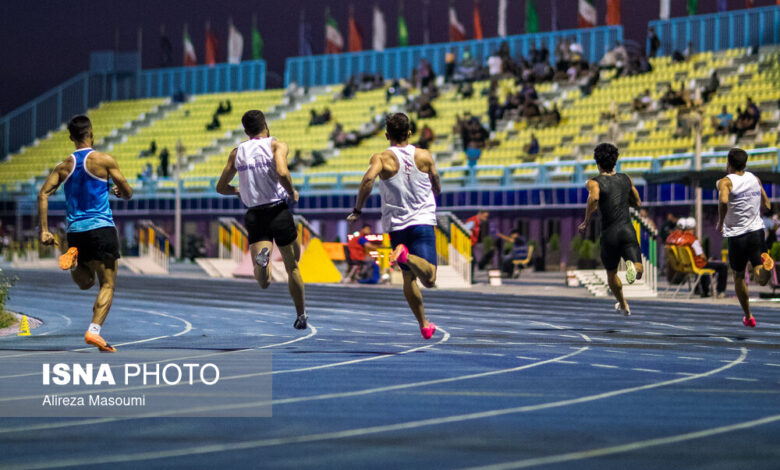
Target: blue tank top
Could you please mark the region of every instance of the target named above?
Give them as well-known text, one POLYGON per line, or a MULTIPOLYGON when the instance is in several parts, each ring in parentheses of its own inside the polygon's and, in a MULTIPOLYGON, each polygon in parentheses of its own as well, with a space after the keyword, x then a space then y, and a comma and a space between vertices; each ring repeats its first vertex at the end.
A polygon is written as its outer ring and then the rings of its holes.
POLYGON ((83 232, 104 227, 114 227, 114 224, 110 207, 108 193, 108 181, 92 175, 85 167, 85 159, 94 149, 87 148, 78 150, 70 156, 74 161, 73 169, 63 185, 67 206, 67 232, 83 232))

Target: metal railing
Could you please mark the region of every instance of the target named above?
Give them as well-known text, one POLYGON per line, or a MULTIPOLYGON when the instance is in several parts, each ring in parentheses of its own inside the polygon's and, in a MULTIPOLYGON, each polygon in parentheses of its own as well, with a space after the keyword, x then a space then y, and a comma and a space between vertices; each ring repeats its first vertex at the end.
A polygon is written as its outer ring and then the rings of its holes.
POLYGON ((218 219, 219 223, 219 253, 218 255, 220 259, 230 259, 239 264, 249 250, 247 232, 244 226, 238 222, 235 218, 229 217, 222 217, 218 219))
POLYGON ((436 239, 437 259, 439 265, 449 265, 463 278, 466 284, 471 284, 471 233, 457 217, 452 212, 444 211, 437 211, 437 225, 435 228, 436 239))
POLYGON ((684 51, 692 42, 694 52, 713 51, 780 43, 780 5, 710 14, 681 17, 665 20, 649 21, 649 27, 654 27, 661 42, 660 55, 670 55, 675 51, 684 51))
POLYGON ((479 64, 483 64, 489 56, 496 52, 503 42, 508 43, 512 57, 522 53, 526 58, 532 46, 546 46, 551 54, 551 59, 555 61, 554 52, 558 41, 566 38, 571 39, 582 45, 585 58, 590 62, 596 62, 623 37, 623 26, 603 26, 594 28, 557 31, 474 40, 405 47, 390 48, 383 51, 368 51, 287 58, 285 66, 285 87, 294 81, 301 86, 317 86, 344 83, 350 76, 360 73, 381 73, 385 79, 408 78, 422 57, 428 60, 437 74, 442 74, 445 70, 445 54, 453 52, 460 61, 465 51, 469 51, 479 64))
POLYGON ((149 258, 156 264, 162 268, 165 273, 169 273, 170 249, 170 238, 166 232, 149 220, 141 220, 138 224, 139 256, 149 258))
POLYGON ((630 208, 632 222, 637 234, 641 252, 644 271, 643 279, 652 292, 657 293, 657 283, 659 267, 657 237, 658 239, 658 231, 647 218, 641 216, 637 210, 630 208))

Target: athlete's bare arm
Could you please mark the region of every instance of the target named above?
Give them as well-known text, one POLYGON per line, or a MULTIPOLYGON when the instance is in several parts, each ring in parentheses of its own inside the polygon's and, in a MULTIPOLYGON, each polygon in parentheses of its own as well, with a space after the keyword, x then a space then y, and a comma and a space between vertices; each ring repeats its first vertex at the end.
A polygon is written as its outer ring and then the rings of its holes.
POLYGON ((716 228, 717 232, 722 232, 725 219, 728 209, 729 196, 733 187, 730 178, 722 178, 716 183, 719 191, 719 200, 718 205, 719 219, 716 228))
POLYGON ((227 163, 216 186, 216 191, 220 194, 228 196, 239 196, 239 191, 237 187, 230 185, 230 183, 237 173, 235 166, 235 161, 237 152, 237 148, 234 148, 229 155, 227 163))
POLYGON ((435 162, 430 152, 424 149, 416 149, 416 162, 422 162, 424 166, 421 170, 428 174, 432 187, 433 192, 435 196, 439 196, 441 192, 441 188, 439 176, 435 166, 435 162))
POLYGON ((641 206, 641 199, 638 191, 634 185, 633 180, 629 177, 631 184, 631 191, 629 197, 629 203, 632 207, 636 208, 641 206))
POLYGON ((67 160, 57 165, 45 181, 40 191, 37 199, 39 216, 40 232, 40 242, 45 245, 52 245, 55 241, 54 236, 49 232, 48 223, 48 198, 55 193, 61 183, 66 180, 72 170, 73 164, 72 158, 67 160))
POLYGON ((287 158, 289 150, 287 143, 276 140, 273 140, 271 145, 275 164, 280 183, 287 192, 293 202, 297 202, 299 197, 298 193, 294 188, 290 172, 288 167, 287 158))
POLYGON ((355 206, 353 211, 347 218, 348 221, 353 222, 359 219, 361 209, 370 195, 373 188, 374 182, 384 168, 382 154, 374 154, 371 158, 369 167, 364 176, 361 182, 355 206))
POLYGON ((761 201, 762 209, 765 211, 770 211, 771 209, 771 202, 767 195, 759 178, 757 176, 756 178, 759 184, 759 186, 761 190, 761 201))
POLYGON ((118 163, 112 156, 105 154, 100 154, 100 161, 106 170, 107 172, 107 176, 114 182, 113 191, 114 195, 125 200, 130 200, 133 195, 133 190, 120 170, 118 163))
POLYGON ((589 192, 589 196, 587 202, 585 218, 578 228, 581 233, 585 233, 593 215, 598 208, 598 204, 600 193, 600 188, 597 182, 593 180, 587 180, 586 187, 589 192))

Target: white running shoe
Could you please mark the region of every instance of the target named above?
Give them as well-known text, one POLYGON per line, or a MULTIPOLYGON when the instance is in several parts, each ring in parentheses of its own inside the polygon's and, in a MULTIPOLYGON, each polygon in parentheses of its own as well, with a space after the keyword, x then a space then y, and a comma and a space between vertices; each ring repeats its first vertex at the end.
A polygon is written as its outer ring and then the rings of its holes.
POLYGON ((623 309, 620 307, 620 303, 619 302, 615 304, 615 310, 619 313, 625 316, 629 316, 632 314, 631 313, 629 309, 623 309))
POLYGON ((626 276, 626 280, 629 284, 633 284, 636 280, 637 272, 634 263, 630 261, 626 262, 627 267, 626 276))
POLYGON ((270 261, 270 251, 268 248, 264 247, 257 255, 255 260, 256 264, 262 268, 266 268, 270 261))

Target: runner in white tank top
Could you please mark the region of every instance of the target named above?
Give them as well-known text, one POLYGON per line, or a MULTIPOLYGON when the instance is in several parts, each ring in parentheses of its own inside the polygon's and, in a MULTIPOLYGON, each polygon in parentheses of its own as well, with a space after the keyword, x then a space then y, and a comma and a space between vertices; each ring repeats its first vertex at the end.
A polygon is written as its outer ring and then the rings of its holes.
POLYGON ((743 324, 748 327, 756 327, 756 322, 750 311, 748 289, 745 277, 747 262, 751 263, 755 277, 761 285, 766 285, 774 268, 774 262, 765 249, 764 225, 761 218, 762 209, 770 210, 771 204, 758 178, 750 172, 745 171, 748 155, 743 149, 734 148, 728 153, 727 176, 718 181, 717 185, 719 192, 719 218, 717 230, 722 232, 728 243, 729 263, 735 274, 735 290, 744 313, 743 324))
POLYGON ((287 273, 289 290, 298 315, 293 326, 297 329, 307 329, 307 321, 304 302, 304 288, 298 265, 300 257, 300 246, 297 241, 297 229, 285 199, 297 202, 298 194, 294 187, 287 163, 288 145, 271 137, 263 113, 258 110, 249 110, 242 116, 242 123, 249 140, 242 143, 231 152, 216 188, 220 194, 239 197, 248 208, 244 221, 253 262, 254 276, 264 290, 271 282, 270 257, 275 242, 282 256, 287 273), (239 177, 239 188, 234 187, 230 183, 237 173, 239 177))
POLYGON ((390 148, 372 156, 369 167, 361 183, 355 207, 347 219, 352 222, 357 221, 361 214, 361 210, 371 193, 375 179, 379 176, 383 228, 389 233, 393 250, 390 258, 402 268, 404 283, 404 291, 407 301, 419 324, 422 335, 425 339, 431 339, 437 327, 425 319, 422 295, 417 284, 417 278, 426 287, 434 287, 436 278, 435 212, 436 208, 435 196, 441 191, 439 179, 431 153, 408 144, 410 126, 408 117, 403 112, 388 116, 386 123, 386 136, 391 144, 390 148))

